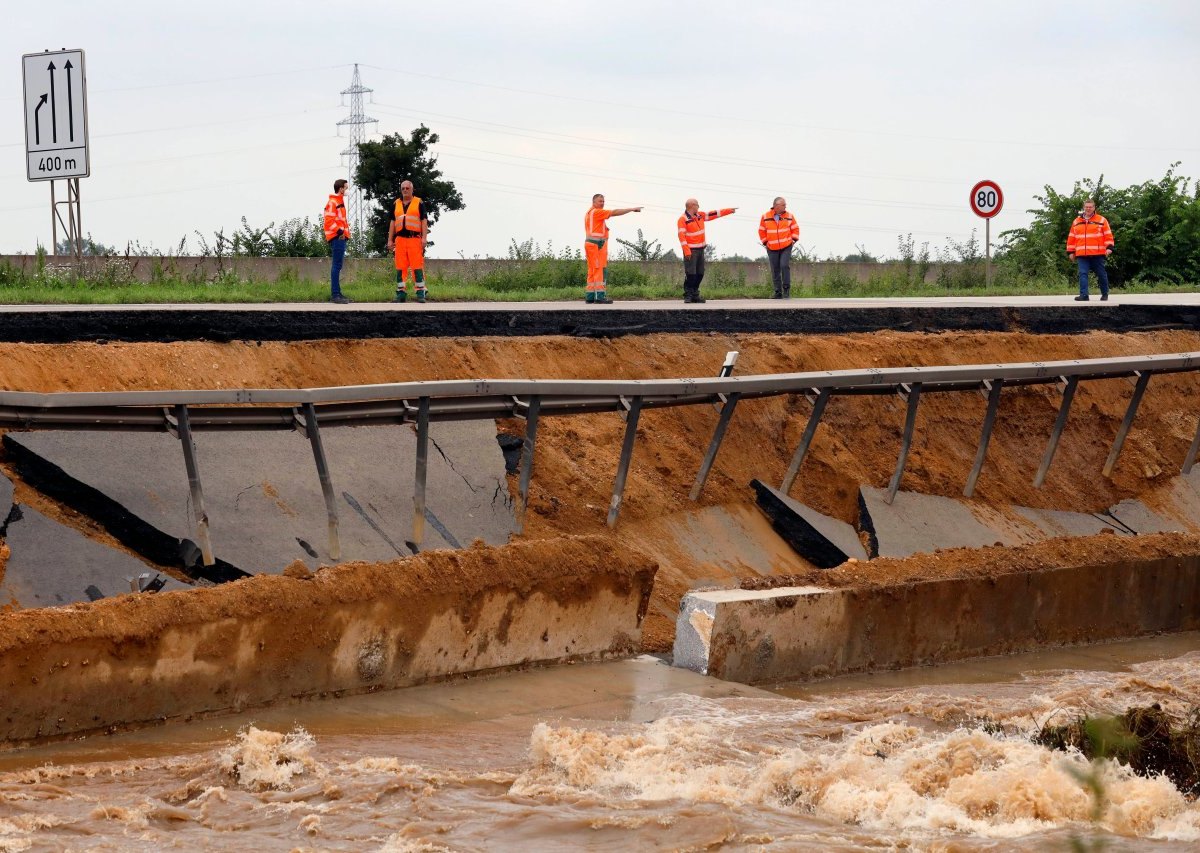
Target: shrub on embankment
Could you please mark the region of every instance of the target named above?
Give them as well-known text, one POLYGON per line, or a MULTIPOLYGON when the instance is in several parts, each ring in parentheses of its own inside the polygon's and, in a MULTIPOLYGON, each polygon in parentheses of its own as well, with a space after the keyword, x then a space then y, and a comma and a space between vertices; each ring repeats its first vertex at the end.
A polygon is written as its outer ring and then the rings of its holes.
POLYGON ((1174 163, 1162 178, 1119 189, 1105 182, 1104 177, 1076 182, 1069 193, 1060 193, 1047 184, 1042 195, 1034 197, 1040 206, 1027 211, 1034 216, 1028 227, 1003 232, 1000 252, 1002 263, 1021 275, 1035 277, 1072 276, 1076 266, 1065 254, 1065 236, 1086 198, 1095 200, 1098 212, 1111 222, 1116 248, 1107 265, 1112 283, 1119 287, 1127 283, 1156 282, 1184 283, 1200 281, 1200 185, 1174 172, 1180 163, 1174 163))
POLYGON ((1138 775, 1148 777, 1164 774, 1184 796, 1194 798, 1200 794, 1200 708, 1193 708, 1184 719, 1174 719, 1156 704, 1148 707, 1128 708, 1124 714, 1115 716, 1081 717, 1063 725, 1044 725, 1033 739, 1035 743, 1053 749, 1061 750, 1076 749, 1088 759, 1107 758, 1129 766, 1138 775))

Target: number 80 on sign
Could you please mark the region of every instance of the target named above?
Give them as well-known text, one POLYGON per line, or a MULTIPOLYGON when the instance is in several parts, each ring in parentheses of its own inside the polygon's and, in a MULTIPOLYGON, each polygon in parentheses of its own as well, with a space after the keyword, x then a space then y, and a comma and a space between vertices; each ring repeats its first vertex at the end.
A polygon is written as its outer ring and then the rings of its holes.
POLYGON ((1003 205, 1003 194, 998 184, 989 180, 984 180, 977 183, 972 189, 970 195, 970 205, 973 212, 979 217, 988 219, 999 213, 1003 205))

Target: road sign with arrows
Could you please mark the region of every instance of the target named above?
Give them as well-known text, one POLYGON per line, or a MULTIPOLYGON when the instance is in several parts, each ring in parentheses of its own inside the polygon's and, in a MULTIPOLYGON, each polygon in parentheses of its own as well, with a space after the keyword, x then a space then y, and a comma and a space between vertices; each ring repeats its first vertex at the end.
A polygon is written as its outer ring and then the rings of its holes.
POLYGON ((27 54, 22 57, 23 69, 27 162, 27 177, 31 181, 86 177, 91 173, 88 143, 84 54, 83 50, 63 50, 55 52, 27 54))

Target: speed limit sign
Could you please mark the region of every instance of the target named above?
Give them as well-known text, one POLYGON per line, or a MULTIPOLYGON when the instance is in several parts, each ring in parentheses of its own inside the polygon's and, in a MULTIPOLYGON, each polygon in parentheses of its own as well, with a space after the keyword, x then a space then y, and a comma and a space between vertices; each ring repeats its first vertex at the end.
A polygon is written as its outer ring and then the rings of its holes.
POLYGON ((984 180, 977 183, 972 189, 970 195, 970 206, 974 213, 981 218, 989 219, 999 213, 1003 205, 1003 194, 998 184, 990 180, 984 180))

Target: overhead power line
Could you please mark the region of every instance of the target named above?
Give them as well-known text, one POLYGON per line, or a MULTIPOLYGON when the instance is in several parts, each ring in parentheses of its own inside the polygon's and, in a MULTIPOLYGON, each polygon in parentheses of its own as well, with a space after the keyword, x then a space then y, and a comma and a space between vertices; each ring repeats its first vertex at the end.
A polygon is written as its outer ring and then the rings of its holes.
POLYGON ((740 123, 822 132, 874 136, 975 145, 992 145, 1026 147, 1173 152, 1196 152, 1200 148, 1171 146, 1132 146, 1079 142, 1060 143, 1032 140, 956 137, 883 130, 876 128, 847 128, 805 123, 782 122, 743 116, 735 116, 698 112, 667 107, 660 104, 648 105, 542 91, 438 75, 406 69, 367 65, 374 70, 456 84, 533 96, 656 113, 664 113, 722 122, 726 125, 740 123))

